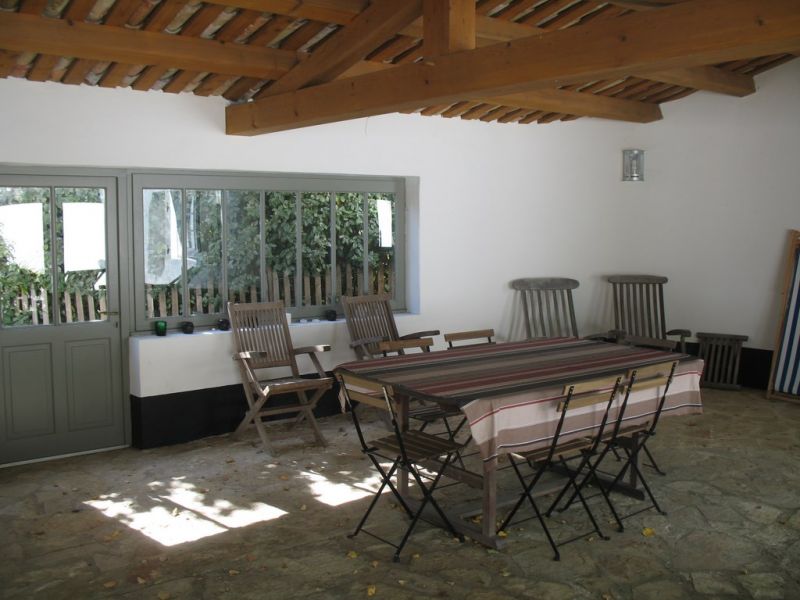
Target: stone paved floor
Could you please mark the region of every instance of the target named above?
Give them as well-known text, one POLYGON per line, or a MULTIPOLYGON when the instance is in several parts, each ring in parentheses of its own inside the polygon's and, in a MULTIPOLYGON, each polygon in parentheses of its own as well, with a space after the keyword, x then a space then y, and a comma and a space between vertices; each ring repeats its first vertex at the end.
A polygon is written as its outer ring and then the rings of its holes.
MULTIPOLYGON (((391 563, 391 549, 363 535, 353 540, 344 537, 366 508, 368 489, 376 483, 366 460, 360 456, 350 422, 340 415, 322 420, 331 446, 325 450, 307 446, 295 434, 278 425, 280 456, 272 459, 249 440, 234 442, 223 436, 151 451, 125 450, 0 470, 0 597, 7 598, 202 598, 470 598, 718 599, 727 598, 800 599, 800 405, 764 400, 760 392, 725 393, 706 390, 704 416, 664 419, 651 446, 668 476, 648 478, 669 515, 649 511, 626 520, 626 531, 619 534, 606 525, 611 541, 588 538, 562 547, 562 560, 554 563, 540 530, 530 521, 511 528, 507 548, 495 552, 467 540, 463 545, 424 523, 414 535, 399 563, 391 563)), ((384 531, 400 533, 401 516, 383 500, 384 531)), ((564 535, 581 511, 569 510, 553 522, 555 535, 564 535)), ((606 524, 608 515, 594 503, 606 524)), ((510 470, 500 477, 509 484, 510 470)), ((449 488, 449 497, 462 488, 449 488)))

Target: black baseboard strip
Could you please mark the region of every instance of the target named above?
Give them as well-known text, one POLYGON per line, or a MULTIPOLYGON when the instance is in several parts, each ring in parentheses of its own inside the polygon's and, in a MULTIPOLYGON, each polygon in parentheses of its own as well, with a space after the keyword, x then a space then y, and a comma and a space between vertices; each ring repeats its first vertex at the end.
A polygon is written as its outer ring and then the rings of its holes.
MULTIPOLYGON (((131 394, 132 436, 132 446, 142 449, 187 442, 204 437, 232 432, 244 417, 247 404, 241 384, 140 398, 131 394)), ((341 412, 336 387, 321 397, 314 411, 317 418, 341 412)), ((295 402, 297 398, 290 396, 276 396, 273 401, 275 406, 295 402)), ((270 420, 295 418, 293 413, 268 418, 270 420)))

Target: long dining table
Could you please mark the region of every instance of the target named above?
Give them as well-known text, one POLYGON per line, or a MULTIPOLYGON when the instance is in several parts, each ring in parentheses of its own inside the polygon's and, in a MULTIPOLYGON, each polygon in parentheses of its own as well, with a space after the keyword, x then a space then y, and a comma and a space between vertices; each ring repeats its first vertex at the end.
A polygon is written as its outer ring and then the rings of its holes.
MULTIPOLYGON (((577 338, 550 339, 479 345, 401 356, 386 357, 342 364, 337 369, 392 388, 397 399, 402 427, 408 429, 408 403, 415 399, 458 407, 468 420, 470 431, 481 458, 482 473, 466 477, 461 480, 483 489, 480 527, 461 518, 455 525, 464 533, 491 547, 500 548, 504 543, 495 533, 497 511, 497 470, 499 457, 510 452, 526 452, 551 444, 558 417, 555 405, 563 398, 565 385, 600 377, 629 374, 633 369, 677 360, 677 365, 662 411, 662 417, 703 413, 700 389, 703 361, 688 355, 577 338)), ((662 392, 659 388, 647 387, 637 391, 634 384, 623 419, 628 426, 652 419, 662 392)), ((571 416, 565 423, 562 435, 587 435, 599 426, 602 412, 590 407, 571 416)), ((407 481, 402 477, 399 483, 401 492, 407 492, 407 481)), ((452 477, 460 470, 448 467, 452 477)))

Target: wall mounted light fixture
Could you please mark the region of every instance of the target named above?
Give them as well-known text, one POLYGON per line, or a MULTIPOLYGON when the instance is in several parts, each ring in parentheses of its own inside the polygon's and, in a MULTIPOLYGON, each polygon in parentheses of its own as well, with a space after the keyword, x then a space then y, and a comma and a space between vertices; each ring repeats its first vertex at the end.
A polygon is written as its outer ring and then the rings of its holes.
POLYGON ((644 181, 644 151, 639 149, 623 149, 623 170, 622 181, 644 181))

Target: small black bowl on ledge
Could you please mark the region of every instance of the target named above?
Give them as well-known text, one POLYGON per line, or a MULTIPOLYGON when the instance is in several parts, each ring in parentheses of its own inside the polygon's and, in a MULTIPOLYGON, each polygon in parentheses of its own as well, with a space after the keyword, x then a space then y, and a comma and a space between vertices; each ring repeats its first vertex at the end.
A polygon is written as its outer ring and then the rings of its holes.
POLYGON ((337 319, 337 314, 336 310, 330 309, 329 310, 325 310, 323 314, 324 318, 328 321, 336 321, 337 319))
POLYGON ((185 321, 180 323, 180 328, 184 334, 192 334, 194 330, 194 324, 190 321, 185 321))
POLYGON ((229 319, 225 318, 220 318, 217 323, 217 328, 222 331, 228 331, 230 328, 230 323, 229 319))

